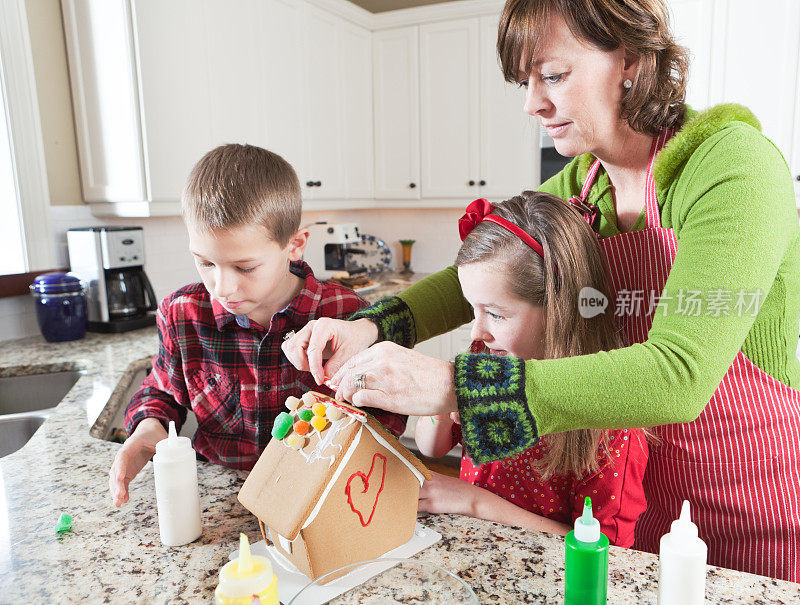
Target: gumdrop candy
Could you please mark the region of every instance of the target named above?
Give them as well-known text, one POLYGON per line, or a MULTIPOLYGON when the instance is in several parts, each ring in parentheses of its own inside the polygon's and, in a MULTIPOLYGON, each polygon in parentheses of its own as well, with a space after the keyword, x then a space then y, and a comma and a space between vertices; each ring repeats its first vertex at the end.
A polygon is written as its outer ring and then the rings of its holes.
POLYGON ((298 413, 299 418, 305 422, 309 422, 313 416, 314 415, 311 409, 304 408, 299 410, 298 413))
POLYGON ((275 419, 271 433, 273 437, 279 440, 283 439, 288 434, 292 427, 293 423, 293 418, 289 413, 281 412, 275 419))
POLYGON ((312 410, 315 416, 320 417, 324 417, 326 413, 326 407, 323 403, 319 402, 312 406, 312 410))
POLYGON ((293 429, 296 434, 301 436, 306 434, 309 429, 309 423, 301 420, 294 423, 293 429))
POLYGON ((305 444, 305 437, 299 435, 293 434, 286 439, 285 442, 289 447, 295 450, 300 450, 305 444))
POLYGON ((327 424, 327 420, 323 417, 319 416, 316 416, 311 420, 311 424, 316 430, 321 432, 327 424))
POLYGON ((332 421, 340 420, 344 414, 342 410, 334 406, 328 406, 326 412, 326 417, 332 421))
POLYGON ((292 396, 288 396, 285 402, 285 406, 290 410, 293 411, 300 407, 302 403, 299 398, 292 396))
POLYGON ((316 396, 311 392, 307 392, 302 395, 302 400, 305 406, 311 408, 317 401, 316 396))

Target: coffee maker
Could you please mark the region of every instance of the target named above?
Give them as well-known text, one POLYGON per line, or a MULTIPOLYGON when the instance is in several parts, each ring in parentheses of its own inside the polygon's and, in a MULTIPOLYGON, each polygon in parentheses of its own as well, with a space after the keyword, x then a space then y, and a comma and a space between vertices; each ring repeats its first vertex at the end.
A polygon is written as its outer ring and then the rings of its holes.
POLYGON ((310 265, 315 275, 319 279, 326 280, 335 277, 347 277, 366 270, 356 267, 352 262, 350 256, 356 254, 365 254, 365 250, 353 246, 361 243, 361 238, 357 225, 352 223, 337 223, 317 222, 306 227, 310 233, 304 256, 304 260, 310 265))
POLYGON ((141 227, 126 227, 103 226, 68 229, 67 242, 72 273, 87 284, 88 330, 98 332, 123 332, 155 324, 155 314, 151 312, 157 310, 157 302, 151 283, 144 272, 143 231, 141 227))

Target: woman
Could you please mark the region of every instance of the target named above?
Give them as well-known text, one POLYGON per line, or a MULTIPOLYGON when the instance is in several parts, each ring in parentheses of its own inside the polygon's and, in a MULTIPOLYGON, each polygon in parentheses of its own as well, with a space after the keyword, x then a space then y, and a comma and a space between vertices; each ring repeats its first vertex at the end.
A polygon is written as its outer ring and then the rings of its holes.
POLYGON ((464 445, 476 463, 506 458, 531 446, 539 435, 585 428, 615 429, 653 426, 659 442, 652 447, 644 485, 649 506, 636 528, 636 547, 654 552, 684 499, 689 499, 713 564, 798 582, 800 415, 800 366, 795 356, 800 308, 800 236, 790 175, 778 149, 760 133, 757 119, 744 107, 728 105, 697 113, 683 105, 687 59, 670 35, 662 0, 508 0, 499 25, 498 49, 505 77, 527 87, 525 111, 539 119, 561 154, 578 157, 540 188, 584 209, 600 240, 618 297, 617 312, 629 346, 617 350, 564 359, 523 361, 509 356, 489 366, 480 355, 459 355, 453 364, 427 358, 406 348, 471 320, 453 267, 363 311, 351 322, 315 322, 284 347, 292 362, 337 385, 340 395, 356 403, 414 414, 460 413, 464 445), (326 344, 333 354, 322 370, 326 344))

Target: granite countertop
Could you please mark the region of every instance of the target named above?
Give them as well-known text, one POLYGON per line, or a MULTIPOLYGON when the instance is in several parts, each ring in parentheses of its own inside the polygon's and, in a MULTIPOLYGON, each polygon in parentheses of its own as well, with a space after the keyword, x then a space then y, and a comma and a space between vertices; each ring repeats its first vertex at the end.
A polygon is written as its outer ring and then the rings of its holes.
MULTIPOLYGON (((131 502, 118 509, 111 504, 107 484, 108 469, 119 445, 90 436, 89 430, 116 388, 132 364, 155 353, 158 341, 155 327, 117 335, 91 334, 77 342, 52 344, 38 337, 0 343, 0 377, 81 368, 85 373, 23 449, 0 460, 0 603, 34 602, 51 603, 75 602, 152 603, 210 601, 218 571, 238 544, 238 533, 243 530, 253 542, 261 539, 257 522, 235 499, 246 473, 198 462, 203 528, 202 537, 190 545, 170 549, 160 544, 155 501, 152 465, 148 464, 131 485, 131 502), (74 516, 73 531, 59 536, 53 530, 62 511, 74 516)), ((456 515, 420 515, 420 522, 442 534, 443 540, 417 555, 418 559, 443 566, 467 581, 483 603, 552 602, 563 600, 563 539, 553 535, 531 532, 456 515)), ((709 567, 707 591, 708 602, 800 602, 800 585, 718 568, 709 567)), ((657 558, 652 555, 611 547, 608 602, 656 602, 657 558)), ((396 291, 397 284, 370 293, 372 299, 396 291)), ((392 588, 377 579, 371 583, 375 591, 392 588)))

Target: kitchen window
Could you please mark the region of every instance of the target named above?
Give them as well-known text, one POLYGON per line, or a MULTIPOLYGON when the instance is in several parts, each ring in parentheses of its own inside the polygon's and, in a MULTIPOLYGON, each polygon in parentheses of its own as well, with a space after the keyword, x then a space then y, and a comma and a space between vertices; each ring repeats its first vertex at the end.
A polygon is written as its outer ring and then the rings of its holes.
POLYGON ((0 297, 14 294, 8 275, 47 270, 55 265, 54 240, 50 224, 49 209, 49 194, 28 24, 24 0, 3 0, 0 4, 0 215, 0 240, 2 247, 0 258, 0 297))

